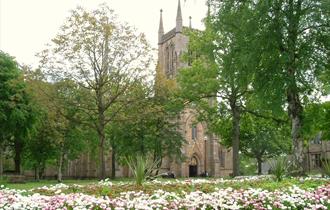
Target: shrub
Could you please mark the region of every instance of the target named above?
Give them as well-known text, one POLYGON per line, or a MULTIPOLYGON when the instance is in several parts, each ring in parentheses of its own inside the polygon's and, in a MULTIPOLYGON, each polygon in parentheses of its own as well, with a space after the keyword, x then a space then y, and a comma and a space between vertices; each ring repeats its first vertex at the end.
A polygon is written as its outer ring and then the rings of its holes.
POLYGON ((151 175, 153 171, 156 167, 157 166, 159 161, 151 161, 151 159, 146 158, 140 155, 139 154, 136 158, 132 158, 132 157, 126 159, 126 161, 129 167, 132 172, 135 179, 136 184, 139 186, 141 186, 147 177, 151 175))
POLYGON ((288 159, 285 157, 279 157, 279 158, 275 160, 275 161, 271 163, 271 172, 275 177, 276 181, 280 182, 280 181, 284 180, 283 179, 286 175, 288 173, 289 163, 288 159))
POLYGON ((328 159, 324 159, 322 162, 322 166, 323 172, 326 176, 330 177, 330 161, 328 159))

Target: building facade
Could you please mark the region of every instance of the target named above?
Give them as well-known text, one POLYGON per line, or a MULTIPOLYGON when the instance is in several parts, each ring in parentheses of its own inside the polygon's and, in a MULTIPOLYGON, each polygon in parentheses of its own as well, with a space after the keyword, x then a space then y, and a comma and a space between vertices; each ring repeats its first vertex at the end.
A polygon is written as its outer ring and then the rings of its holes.
MULTIPOLYGON (((179 120, 180 130, 187 143, 182 148, 183 157, 185 157, 184 161, 178 162, 169 160, 165 160, 162 166, 162 171, 170 171, 179 176, 187 177, 196 176, 207 172, 210 176, 229 176, 232 172, 232 150, 221 145, 217 136, 209 132, 208 133, 207 124, 202 122, 197 122, 196 117, 196 111, 190 108, 186 108, 180 115, 179 120)), ((176 23, 174 28, 166 33, 164 33, 162 11, 160 11, 160 20, 158 34, 158 66, 159 70, 166 78, 175 80, 179 70, 190 65, 189 61, 185 63, 182 59, 183 54, 188 52, 189 37, 185 35, 184 31, 188 30, 192 30, 191 25, 191 17, 189 21, 189 27, 184 27, 183 23, 181 7, 179 0, 177 10, 176 23)))
POLYGON ((307 163, 307 171, 311 172, 314 171, 320 171, 322 167, 323 161, 327 160, 328 162, 330 159, 330 141, 322 140, 322 132, 320 132, 315 138, 311 140, 307 147, 305 149, 306 158, 305 159, 307 163))

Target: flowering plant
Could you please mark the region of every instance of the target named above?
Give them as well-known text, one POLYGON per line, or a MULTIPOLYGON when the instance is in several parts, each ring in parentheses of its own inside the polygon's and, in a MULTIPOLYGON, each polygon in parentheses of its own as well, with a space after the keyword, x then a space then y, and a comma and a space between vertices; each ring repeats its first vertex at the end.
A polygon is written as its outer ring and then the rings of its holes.
MULTIPOLYGON (((236 189, 230 187, 224 188, 217 188, 211 192, 203 192, 198 189, 190 192, 182 191, 181 193, 162 190, 155 190, 151 193, 147 193, 142 191, 122 191, 119 196, 113 197, 104 195, 100 196, 94 195, 88 195, 84 193, 66 193, 56 191, 68 189, 68 185, 61 184, 48 187, 54 193, 51 195, 44 195, 36 193, 32 190, 28 192, 23 190, 4 189, 0 189, 0 209, 79 209, 179 209, 257 209, 261 210, 268 209, 330 209, 330 185, 329 183, 314 189, 302 189, 294 185, 283 190, 277 190, 271 191, 260 188, 236 189)), ((173 185, 175 182, 178 187, 182 184, 187 185, 196 185, 201 184, 227 182, 225 179, 215 179, 211 180, 201 179, 189 179, 185 180, 177 180, 164 182, 162 186, 173 185)), ((110 190, 117 185, 108 180, 104 180, 96 184, 98 186, 106 187, 110 190)), ((242 178, 230 181, 240 183, 249 179, 253 180, 256 178, 242 178)), ((310 180, 312 178, 298 179, 303 182, 310 180)), ((123 187, 124 183, 118 184, 123 187)), ((157 184, 158 180, 152 183, 157 184)), ((46 190, 46 187, 41 188, 46 190)), ((147 186, 152 184, 150 182, 147 186)))

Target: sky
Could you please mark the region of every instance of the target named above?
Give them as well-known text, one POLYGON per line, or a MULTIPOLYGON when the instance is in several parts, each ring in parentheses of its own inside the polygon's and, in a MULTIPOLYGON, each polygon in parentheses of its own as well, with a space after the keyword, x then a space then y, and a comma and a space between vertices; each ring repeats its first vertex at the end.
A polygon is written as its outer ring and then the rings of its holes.
MULTIPOLYGON (((163 9, 163 20, 165 33, 175 27, 175 23, 178 0, 0 0, 0 50, 14 56, 19 63, 37 67, 39 61, 34 55, 46 48, 45 45, 51 41, 59 31, 60 26, 64 23, 65 18, 70 15, 70 10, 74 9, 78 6, 82 6, 88 9, 96 9, 100 4, 105 3, 118 15, 120 20, 136 27, 138 31, 145 34, 152 47, 157 48, 158 32, 160 9, 163 9)), ((192 16, 192 25, 194 28, 203 29, 202 20, 206 14, 207 8, 204 0, 181 0, 181 4, 183 19, 183 25, 189 26, 189 16, 192 16)))

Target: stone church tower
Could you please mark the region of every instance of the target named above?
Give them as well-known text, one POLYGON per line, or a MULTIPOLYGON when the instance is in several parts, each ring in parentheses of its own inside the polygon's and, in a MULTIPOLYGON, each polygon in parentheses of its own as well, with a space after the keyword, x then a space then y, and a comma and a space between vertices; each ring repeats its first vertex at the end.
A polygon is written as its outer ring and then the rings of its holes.
MULTIPOLYGON (((196 112, 190 108, 186 108, 180 115, 179 122, 180 126, 180 130, 187 143, 183 146, 182 151, 185 158, 183 162, 178 162, 167 159, 164 160, 162 166, 162 171, 172 171, 177 176, 181 176, 186 177, 199 175, 205 172, 212 176, 229 176, 232 172, 232 151, 219 144, 219 140, 217 136, 208 132, 206 123, 196 122, 196 112)), ((187 67, 189 64, 182 61, 181 57, 188 49, 189 38, 182 32, 191 29, 191 17, 189 27, 184 27, 183 23, 180 0, 179 0, 177 9, 176 24, 174 28, 168 32, 164 34, 162 10, 160 12, 160 20, 158 34, 158 60, 159 70, 165 75, 167 79, 175 79, 178 72, 182 67, 187 67)))

